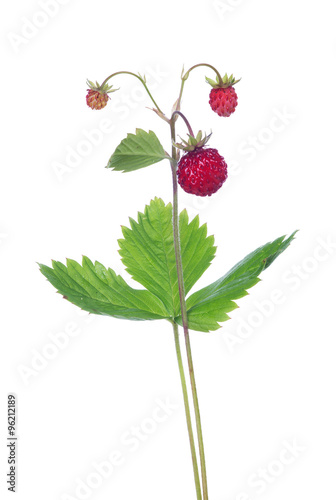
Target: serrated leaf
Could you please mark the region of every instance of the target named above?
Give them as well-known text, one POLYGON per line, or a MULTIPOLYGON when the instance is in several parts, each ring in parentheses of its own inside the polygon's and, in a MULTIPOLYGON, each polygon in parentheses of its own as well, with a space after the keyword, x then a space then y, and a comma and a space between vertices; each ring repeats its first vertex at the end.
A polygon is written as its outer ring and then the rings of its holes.
POLYGON ((215 255, 216 249, 214 245, 214 235, 207 236, 207 224, 199 225, 199 216, 197 216, 189 222, 189 218, 186 209, 179 214, 179 224, 181 251, 183 270, 185 293, 188 294, 191 289, 198 280, 208 268, 215 255))
POLYGON ((156 163, 168 157, 165 152, 159 140, 153 131, 147 132, 141 129, 136 129, 136 134, 128 134, 126 138, 121 142, 112 155, 109 160, 107 167, 117 171, 128 172, 146 167, 156 163))
POLYGON ((42 273, 55 288, 68 300, 82 309, 95 314, 112 316, 117 318, 135 320, 151 320, 168 318, 169 316, 166 309, 160 300, 149 291, 133 289, 119 276, 111 269, 107 269, 97 261, 93 264, 87 257, 83 257, 82 265, 71 259, 67 259, 67 265, 53 261, 51 268, 40 263, 40 269, 42 273))
MULTIPOLYGON (((130 219, 130 228, 122 227, 124 239, 119 240, 120 252, 122 261, 133 278, 158 297, 164 304, 172 318, 178 316, 180 309, 180 303, 175 258, 172 219, 172 204, 165 205, 162 199, 155 198, 145 208, 144 213, 138 213, 138 220, 130 219)), ((179 216, 180 240, 186 294, 208 267, 215 254, 214 240, 213 236, 207 236, 206 224, 200 227, 198 216, 189 223, 187 212, 183 210, 179 216)))
MULTIPOLYGON (((260 281, 259 274, 271 264, 289 245, 297 232, 295 232, 286 239, 283 236, 257 249, 248 255, 231 269, 228 273, 218 280, 196 292, 189 297, 186 302, 187 307, 189 328, 192 329, 206 332, 220 328, 219 322, 226 321, 230 317, 226 314, 234 309, 238 306, 234 301, 247 295, 247 290, 260 281)), ((181 317, 174 319, 180 324, 182 324, 181 317)))

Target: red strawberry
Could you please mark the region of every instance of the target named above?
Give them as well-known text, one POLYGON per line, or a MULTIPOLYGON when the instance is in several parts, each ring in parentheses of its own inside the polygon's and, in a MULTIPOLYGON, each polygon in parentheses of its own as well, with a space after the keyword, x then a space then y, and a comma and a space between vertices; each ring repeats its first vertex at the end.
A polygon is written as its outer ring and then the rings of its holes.
POLYGON ((237 95, 234 88, 231 86, 224 88, 213 88, 210 93, 210 98, 209 102, 212 109, 214 111, 221 117, 227 117, 231 115, 235 110, 238 103, 237 95))
POLYGON ((227 165, 223 158, 216 149, 210 148, 198 147, 192 151, 187 152, 179 161, 177 170, 178 182, 185 192, 199 196, 210 196, 218 190, 227 178, 227 165))
POLYGON ((211 89, 209 103, 213 111, 215 111, 219 116, 223 117, 227 117, 231 115, 235 110, 238 103, 237 95, 233 86, 240 81, 234 78, 233 75, 229 76, 226 73, 223 78, 219 78, 216 74, 216 81, 206 77, 206 81, 212 86, 212 91, 211 89))
POLYGON ((90 108, 95 110, 99 110, 105 107, 106 106, 109 99, 109 97, 107 93, 103 93, 98 91, 99 90, 88 89, 86 99, 87 104, 90 108))

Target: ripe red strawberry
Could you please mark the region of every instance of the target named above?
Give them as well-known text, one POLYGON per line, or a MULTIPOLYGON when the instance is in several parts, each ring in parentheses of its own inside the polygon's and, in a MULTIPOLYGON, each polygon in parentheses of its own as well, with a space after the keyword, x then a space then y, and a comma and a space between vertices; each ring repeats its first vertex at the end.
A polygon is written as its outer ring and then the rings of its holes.
POLYGON ((98 91, 99 90, 88 89, 86 99, 87 104, 90 108, 95 110, 99 110, 105 107, 106 106, 109 99, 109 97, 107 93, 103 93, 98 91))
POLYGON ((183 190, 190 194, 194 194, 198 196, 210 196, 220 188, 227 178, 227 165, 223 158, 216 149, 212 148, 198 147, 192 151, 187 152, 179 161, 177 170, 178 182, 183 190))
POLYGON ((229 76, 226 73, 223 78, 219 78, 216 74, 216 81, 206 77, 206 81, 213 87, 210 93, 209 103, 213 111, 215 111, 219 116, 223 117, 227 117, 231 115, 235 110, 238 103, 237 95, 233 86, 235 84, 239 81, 234 78, 233 75, 229 76))
POLYGON ((210 93, 210 98, 209 103, 213 111, 215 111, 219 116, 223 117, 227 117, 231 115, 235 110, 238 103, 238 99, 235 89, 231 86, 224 88, 213 88, 210 93))

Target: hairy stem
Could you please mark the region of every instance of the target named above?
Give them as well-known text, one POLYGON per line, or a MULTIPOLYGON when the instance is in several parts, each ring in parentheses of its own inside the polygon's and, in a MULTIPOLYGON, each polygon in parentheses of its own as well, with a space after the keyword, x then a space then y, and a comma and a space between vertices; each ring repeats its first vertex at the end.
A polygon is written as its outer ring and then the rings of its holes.
MULTIPOLYGON (((177 149, 172 144, 172 159, 171 164, 173 187, 173 222, 174 244, 178 283, 180 299, 181 313, 188 363, 189 373, 193 400, 195 415, 199 449, 201 467, 203 500, 208 500, 207 482, 205 458, 203 439, 199 406, 196 387, 189 334, 187 312, 185 295, 181 252, 178 219, 178 190, 176 170, 177 160, 177 149)), ((174 145, 176 139, 174 116, 170 121, 171 133, 171 138, 174 145)))
POLYGON ((145 81, 141 76, 129 71, 119 71, 114 73, 107 77, 101 85, 100 87, 102 87, 113 77, 120 74, 128 74, 133 76, 137 78, 143 85, 149 96, 156 107, 157 111, 158 110, 162 115, 163 113, 155 101, 148 88, 145 81))
POLYGON ((186 382, 182 360, 179 338, 178 329, 178 325, 174 322, 172 322, 174 334, 176 352, 181 382, 184 402, 186 419, 187 423, 190 446, 192 458, 193 467, 195 484, 197 497, 197 500, 202 500, 200 481, 197 460, 194 438, 190 413, 190 409, 187 390, 186 382))

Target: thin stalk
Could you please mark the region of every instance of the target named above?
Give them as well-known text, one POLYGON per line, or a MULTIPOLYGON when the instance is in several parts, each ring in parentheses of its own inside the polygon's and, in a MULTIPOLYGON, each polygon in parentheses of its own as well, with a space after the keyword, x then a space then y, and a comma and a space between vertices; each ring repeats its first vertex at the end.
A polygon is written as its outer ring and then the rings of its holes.
POLYGON ((208 67, 214 71, 218 77, 220 83, 222 82, 222 78, 218 70, 213 66, 209 64, 205 63, 200 63, 193 66, 187 71, 185 75, 186 75, 192 71, 194 69, 201 66, 205 66, 208 67))
POLYGON ((189 369, 190 380, 191 384, 193 400, 195 415, 200 457, 203 494, 203 500, 208 500, 208 492, 207 481, 206 466, 204 446, 202 430, 201 423, 201 419, 196 386, 196 382, 194 372, 191 349, 190 340, 188 329, 184 327, 185 339, 189 369))
POLYGON ((199 406, 192 357, 189 334, 184 284, 181 252, 178 219, 178 190, 176 170, 177 160, 177 151, 174 145, 175 141, 175 118, 170 119, 172 146, 172 157, 171 164, 173 187, 173 222, 174 244, 177 273, 180 301, 182 322, 185 340, 187 355, 190 380, 194 407, 198 440, 201 468, 203 496, 203 500, 208 500, 208 494, 206 470, 204 447, 203 439, 199 406))
POLYGON ((201 66, 205 66, 208 67, 214 71, 218 77, 219 81, 219 85, 223 83, 222 78, 218 70, 213 66, 209 64, 205 63, 200 63, 191 67, 182 77, 180 91, 177 103, 177 109, 181 108, 180 107, 184 86, 186 81, 189 76, 189 73, 194 69, 201 66))
POLYGON ((189 122, 185 116, 184 114, 179 111, 175 110, 177 111, 174 111, 171 117, 172 120, 176 114, 177 115, 181 116, 185 123, 188 129, 189 133, 193 138, 194 136, 194 135, 193 131, 189 122))
POLYGON ((148 88, 145 81, 141 76, 136 74, 132 72, 126 71, 119 71, 112 74, 106 78, 100 87, 103 87, 108 81, 108 80, 117 75, 122 74, 128 74, 133 76, 137 78, 142 83, 150 98, 156 107, 159 112, 163 114, 163 113, 155 101, 148 88))
POLYGON ((172 322, 174 334, 176 352, 181 382, 187 423, 190 446, 192 458, 193 467, 195 484, 197 497, 198 500, 202 500, 200 481, 197 460, 194 438, 190 413, 190 409, 187 390, 186 382, 182 360, 179 338, 178 329, 178 325, 174 322, 172 322))

